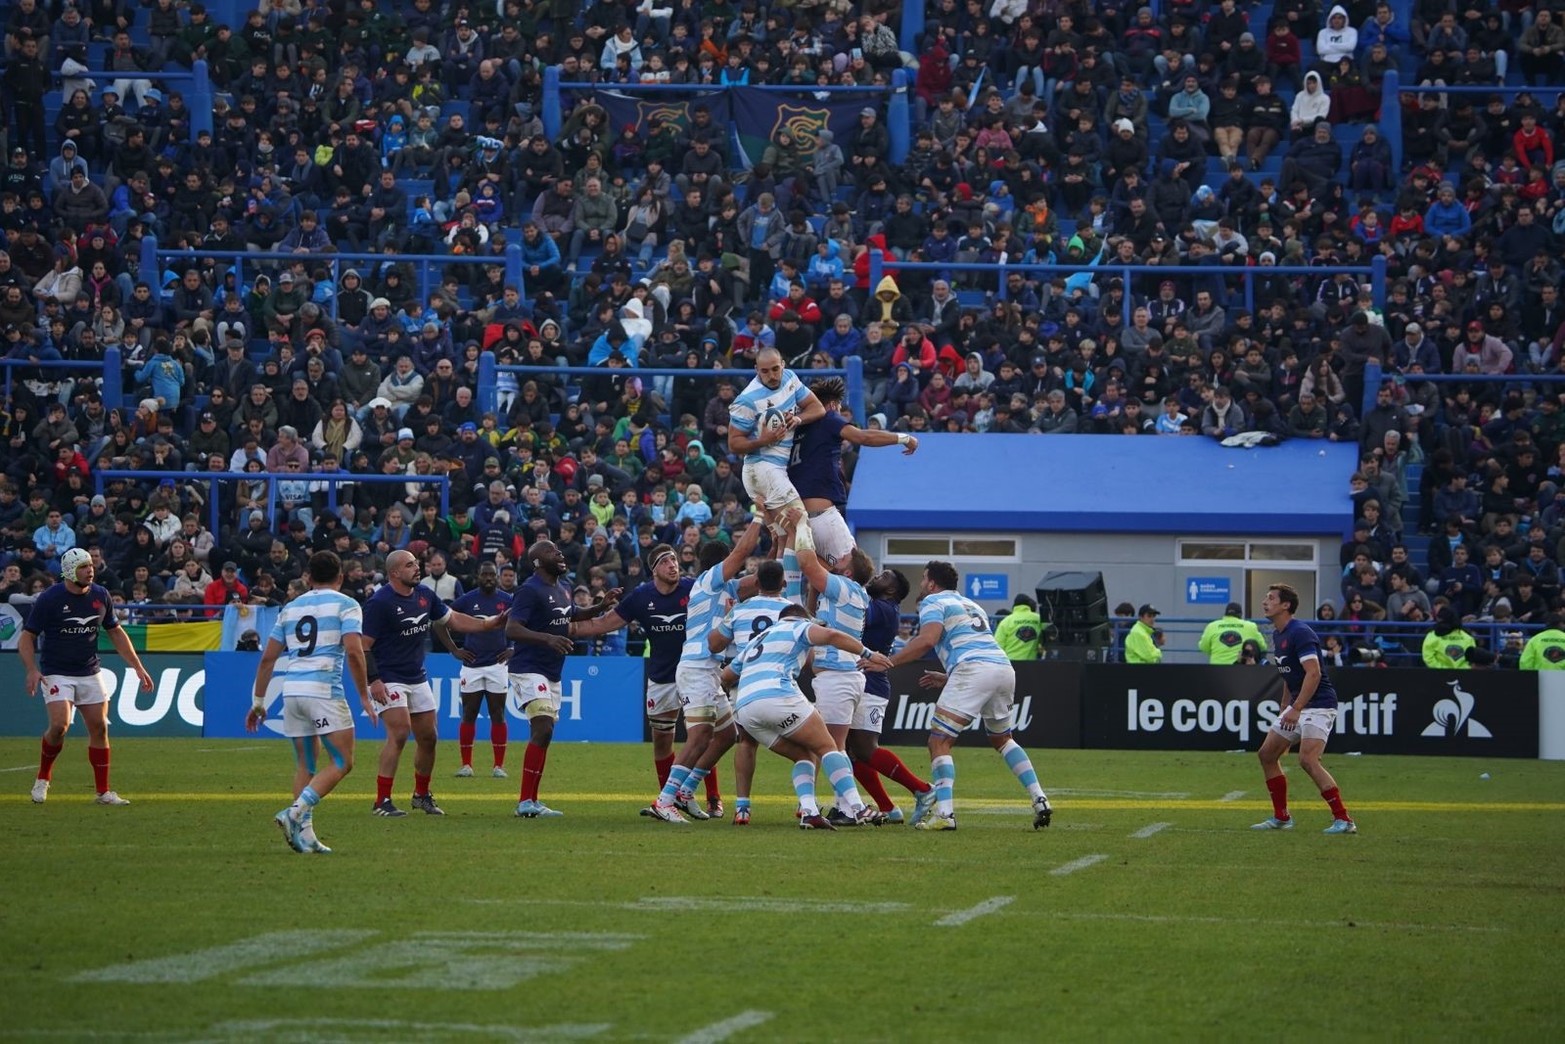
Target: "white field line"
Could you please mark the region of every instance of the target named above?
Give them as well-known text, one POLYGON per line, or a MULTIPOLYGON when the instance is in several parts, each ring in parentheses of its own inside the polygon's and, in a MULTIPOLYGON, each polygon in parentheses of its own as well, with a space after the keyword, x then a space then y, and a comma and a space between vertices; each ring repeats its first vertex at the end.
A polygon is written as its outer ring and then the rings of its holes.
POLYGON ((1061 795, 1085 797, 1117 797, 1168 800, 1188 799, 1192 795, 1188 792, 1149 792, 1103 789, 1073 789, 1051 788, 1050 793, 1057 796, 1061 795))
POLYGON ((1164 830, 1174 825, 1168 822, 1156 822, 1142 828, 1128 835, 1134 839, 1147 839, 1164 830))
POLYGON ((1223 802, 1233 802, 1243 798, 1248 791, 1238 790, 1236 791, 1230 791, 1218 799, 1223 802))
POLYGON ((202 753, 214 752, 229 753, 260 750, 276 749, 277 744, 249 744, 251 745, 228 746, 197 748, 195 752, 202 753))
POLYGON ((879 902, 843 901, 780 897, 721 897, 647 897, 631 902, 609 902, 578 900, 543 900, 528 898, 472 898, 464 901, 482 905, 501 905, 520 904, 577 907, 659 913, 713 912, 724 913, 778 913, 865 914, 882 915, 904 912, 910 908, 909 904, 895 901, 879 902))
POLYGON ((317 1038, 372 1041, 393 1039, 404 1042, 425 1042, 446 1041, 458 1035, 479 1041, 528 1042, 591 1039, 612 1028, 612 1024, 564 1024, 529 1027, 482 1024, 425 1023, 386 1019, 311 1018, 307 1019, 238 1020, 215 1024, 202 1039, 229 1041, 253 1041, 259 1039, 303 1040, 317 1038))
POLYGON ((996 896, 969 908, 951 913, 933 922, 936 927, 956 927, 1001 909, 1015 901, 1015 896, 996 896))
POLYGON ((0 773, 11 773, 29 770, 36 770, 38 766, 37 762, 31 762, 24 765, 0 769, 0 773))
POLYGON ((747 1010, 725 1020, 711 1024, 681 1038, 677 1044, 718 1044, 743 1031, 766 1023, 774 1017, 774 1013, 765 1011, 747 1010))
MULTIPOLYGON (((1258 918, 1237 918, 1213 916, 1163 915, 1099 912, 1064 911, 1052 911, 1039 916, 1080 920, 1095 920, 1166 924, 1200 924, 1246 926, 1261 926, 1275 924, 1273 920, 1258 918)), ((1503 927, 1479 925, 1447 925, 1422 923, 1353 921, 1352 928, 1359 929, 1472 933, 1504 933, 1512 930, 1503 927)), ((1349 928, 1346 921, 1329 921, 1316 926, 1320 928, 1349 928)))
POLYGON ((1065 876, 1086 868, 1093 866, 1109 858, 1107 854, 1098 853, 1085 856, 1057 867, 1050 871, 1051 876, 1065 876))

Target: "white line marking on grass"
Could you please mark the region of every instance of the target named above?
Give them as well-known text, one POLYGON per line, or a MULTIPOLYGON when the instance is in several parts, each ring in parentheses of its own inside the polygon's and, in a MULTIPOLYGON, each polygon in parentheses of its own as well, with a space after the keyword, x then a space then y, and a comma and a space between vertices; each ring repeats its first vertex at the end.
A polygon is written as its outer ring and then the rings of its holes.
POLYGON ((1223 802, 1233 802, 1243 798, 1248 791, 1238 790, 1236 791, 1230 791, 1218 799, 1223 802))
POLYGON ((1186 799, 1192 795, 1188 792, 1147 792, 1103 789, 1061 789, 1057 788, 1050 791, 1053 795, 1107 797, 1116 797, 1158 799, 1186 799))
POLYGON ((211 752, 233 753, 238 752, 271 749, 275 749, 277 744, 255 744, 253 745, 227 746, 196 748, 196 752, 204 753, 211 752))
POLYGON ((134 961, 80 973, 69 980, 77 982, 179 983, 208 980, 228 972, 289 958, 296 958, 357 943, 380 933, 372 930, 339 929, 303 933, 291 931, 266 933, 226 945, 159 958, 134 961))
MULTIPOLYGON (((1095 912, 1051 911, 1046 916, 1079 920, 1101 920, 1146 923, 1231 925, 1236 926, 1254 926, 1275 924, 1273 920, 1254 918, 1238 918, 1211 916, 1163 915, 1095 912)), ((1381 922, 1353 921, 1351 928, 1394 930, 1469 933, 1504 933, 1510 929, 1493 926, 1447 925, 1400 922, 1381 922)), ((1322 927, 1350 928, 1349 923, 1341 921, 1328 921, 1322 927)))
POLYGON ((1147 839, 1164 830, 1174 825, 1168 822, 1156 822, 1142 828, 1130 834, 1130 837, 1136 839, 1147 839))
POLYGON ((977 918, 998 911, 1016 900, 1014 896, 996 896, 967 909, 954 912, 933 922, 935 926, 946 927, 957 927, 977 918))
POLYGON ((32 762, 25 765, 0 769, 0 773, 11 773, 29 770, 36 770, 38 766, 37 762, 32 762))
POLYGON ((519 904, 576 907, 658 913, 712 912, 725 913, 774 913, 797 914, 807 913, 870 914, 880 915, 904 912, 910 908, 910 904, 896 901, 878 902, 839 901, 781 897, 738 897, 720 898, 676 897, 648 897, 628 902, 610 902, 579 900, 556 900, 525 898, 467 898, 462 901, 483 905, 502 905, 519 904))
POLYGON ((774 1018, 774 1013, 756 1010, 748 1010, 730 1018, 699 1029, 679 1040, 677 1044, 718 1044, 747 1029, 764 1024, 774 1018))
POLYGON ((405 1042, 445 1041, 458 1034, 484 1041, 522 1042, 590 1039, 610 1030, 613 1024, 564 1024, 530 1027, 484 1024, 425 1023, 386 1019, 311 1018, 307 1019, 237 1020, 215 1024, 208 1032, 214 1039, 241 1041, 261 1038, 282 1039, 312 1039, 325 1035, 334 1040, 376 1041, 391 1038, 405 1042), (322 1034, 329 1026, 331 1033, 322 1034))
POLYGON ((1050 871, 1051 876, 1064 876, 1095 865, 1109 858, 1107 854, 1098 853, 1085 856, 1057 867, 1050 871))

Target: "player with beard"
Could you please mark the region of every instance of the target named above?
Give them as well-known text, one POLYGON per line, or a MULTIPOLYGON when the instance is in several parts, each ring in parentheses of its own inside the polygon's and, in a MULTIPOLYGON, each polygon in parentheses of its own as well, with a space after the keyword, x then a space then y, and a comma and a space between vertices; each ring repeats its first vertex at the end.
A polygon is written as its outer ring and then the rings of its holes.
POLYGON ((393 551, 386 559, 387 582, 365 604, 362 642, 366 649, 371 692, 385 726, 387 738, 379 756, 376 802, 372 809, 376 816, 398 818, 408 814, 394 805, 390 797, 400 756, 411 733, 415 741, 413 807, 430 815, 444 815, 429 790, 437 749, 436 701, 425 671, 426 638, 432 625, 466 634, 500 630, 506 623, 505 613, 483 620, 452 609, 430 589, 419 586, 421 568, 418 558, 407 550, 393 551))
POLYGON ((621 592, 615 588, 587 607, 574 607, 571 591, 561 580, 568 570, 564 553, 550 540, 539 540, 527 552, 534 572, 514 595, 504 633, 515 646, 508 663, 510 691, 529 723, 530 735, 525 749, 519 801, 514 814, 522 818, 557 817, 564 814, 545 805, 537 798, 561 701, 561 679, 564 661, 574 645, 569 633, 572 622, 592 620, 615 607, 621 592))
POLYGON ((106 630, 117 652, 135 671, 142 691, 152 691, 153 681, 115 615, 108 590, 94 583, 95 568, 89 551, 73 547, 60 556, 61 580, 43 591, 34 602, 18 642, 18 654, 25 671, 24 689, 29 696, 42 692, 49 721, 42 738, 39 770, 30 794, 34 804, 45 802, 52 778, 52 766, 63 749, 63 741, 75 712, 79 711, 88 731, 87 757, 94 771, 98 804, 112 806, 128 805, 109 785, 108 703, 113 691, 100 674, 98 630, 106 630))
MULTIPOLYGON (((459 746, 462 764, 456 774, 458 778, 473 777, 472 754, 480 709, 487 704, 494 764, 492 778, 507 778, 504 764, 508 740, 506 709, 508 674, 505 666, 513 651, 500 631, 484 631, 466 635, 460 649, 453 644, 449 648, 462 664, 459 680, 462 714, 459 730, 459 746)), ((479 565, 476 576, 477 587, 451 602, 452 608, 481 620, 507 613, 513 597, 498 590, 499 573, 492 561, 479 565)), ((448 640, 447 632, 437 632, 448 640)))

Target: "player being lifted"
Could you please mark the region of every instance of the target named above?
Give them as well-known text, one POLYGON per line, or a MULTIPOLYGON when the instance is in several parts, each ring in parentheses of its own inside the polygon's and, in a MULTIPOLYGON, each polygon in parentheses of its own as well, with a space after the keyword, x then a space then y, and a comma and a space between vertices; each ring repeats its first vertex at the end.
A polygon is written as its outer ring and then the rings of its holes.
POLYGON ((79 711, 88 731, 87 755, 95 777, 97 805, 122 806, 130 803, 110 788, 110 748, 108 738, 108 702, 113 694, 112 683, 103 679, 98 651, 99 628, 105 630, 119 655, 133 668, 143 692, 153 689, 153 681, 115 616, 109 591, 95 583, 95 567, 89 551, 73 547, 60 556, 61 580, 45 589, 33 603, 18 642, 18 653, 25 672, 24 686, 29 696, 42 693, 49 722, 42 737, 39 769, 30 794, 34 804, 46 801, 54 765, 75 712, 79 711))
POLYGON ((379 755, 376 799, 372 812, 381 817, 403 817, 407 813, 394 805, 391 796, 398 763, 410 733, 415 741, 413 807, 430 815, 444 815, 429 790, 437 748, 436 701, 425 671, 426 638, 431 626, 447 628, 465 634, 504 628, 506 612, 483 620, 452 609, 432 590, 419 586, 421 567, 416 555, 401 549, 387 556, 386 567, 387 582, 365 603, 363 641, 366 648, 371 692, 386 730, 386 741, 379 755))
POLYGON ((353 770, 355 725, 342 680, 345 659, 362 704, 373 724, 377 719, 362 642, 363 612, 357 601, 341 592, 342 564, 335 552, 323 551, 312 554, 306 567, 310 590, 283 606, 268 639, 254 683, 253 704, 244 721, 247 731, 256 732, 266 718, 268 693, 278 660, 283 657, 283 734, 291 739, 295 750, 294 803, 274 816, 290 848, 297 852, 325 854, 332 851, 317 838, 313 822, 313 809, 353 770))
MULTIPOLYGON (((490 737, 493 753, 493 778, 507 778, 504 764, 508 740, 506 709, 508 674, 505 666, 513 652, 502 631, 481 631, 466 635, 460 649, 451 644, 450 650, 462 664, 459 677, 462 715, 459 731, 460 768, 455 775, 459 778, 473 777, 472 755, 476 734, 476 725, 481 708, 487 704, 490 723, 490 737)), ((480 620, 507 614, 512 596, 498 591, 499 573, 493 562, 485 562, 479 566, 476 575, 477 587, 451 602, 452 608, 480 620)), ((436 631, 442 638, 449 642, 448 631, 436 631)))
POLYGON ((1274 811, 1272 816, 1251 828, 1258 830, 1291 830, 1295 825, 1287 806, 1287 780, 1279 760, 1297 743, 1300 765, 1316 784, 1334 817, 1324 834, 1356 834, 1357 826, 1343 804, 1337 783, 1319 761, 1334 727, 1337 711, 1337 696, 1332 681, 1323 671, 1321 641, 1308 625, 1294 617, 1300 601, 1296 590, 1286 584, 1271 584, 1260 608, 1274 628, 1274 654, 1290 701, 1270 729, 1258 753, 1274 811))
POLYGON ((936 798, 933 813, 914 822, 916 830, 956 830, 953 797, 956 770, 951 751, 958 737, 978 716, 983 718, 989 741, 1031 796, 1035 829, 1050 826, 1053 810, 1024 749, 1012 738, 1015 670, 994 638, 986 614, 979 606, 956 592, 960 578, 950 562, 931 561, 926 565, 921 591, 918 633, 891 659, 894 664, 917 662, 933 649, 945 670, 924 672, 920 685, 940 689, 928 742, 936 798))
POLYGON ((842 379, 833 377, 816 381, 810 387, 825 411, 821 418, 804 426, 796 434, 787 475, 808 513, 817 553, 831 568, 855 546, 843 513, 848 498, 841 460, 843 442, 862 447, 902 446, 904 455, 914 454, 919 442, 912 434, 860 429, 839 411, 846 397, 846 388, 842 379))
POLYGON ((832 830, 836 828, 821 815, 815 796, 817 765, 824 771, 834 790, 838 809, 846 809, 854 824, 880 823, 880 814, 864 805, 855 785, 849 757, 837 750, 822 718, 798 690, 796 677, 813 647, 830 647, 856 657, 867 670, 885 670, 890 662, 886 656, 868 649, 854 637, 810 621, 805 608, 789 603, 781 611, 780 619, 749 642, 723 673, 724 684, 737 687, 736 718, 750 736, 793 763, 793 782, 801 813, 800 828, 832 830))
POLYGON ((780 353, 769 347, 756 354, 756 376, 730 405, 728 445, 730 452, 742 455, 742 481, 752 501, 765 504, 777 514, 803 504, 789 477, 788 470, 797 428, 823 418, 825 410, 817 397, 809 391, 792 371, 785 368, 780 353))
POLYGON ((510 692, 529 723, 530 738, 525 750, 519 800, 514 815, 522 818, 555 817, 563 815, 539 801, 540 785, 561 701, 561 679, 564 660, 574 647, 568 631, 573 620, 590 620, 613 608, 621 592, 616 588, 588 607, 575 608, 569 588, 561 580, 568 570, 564 554, 552 541, 538 540, 527 550, 533 573, 514 595, 505 634, 516 646, 508 665, 510 692))

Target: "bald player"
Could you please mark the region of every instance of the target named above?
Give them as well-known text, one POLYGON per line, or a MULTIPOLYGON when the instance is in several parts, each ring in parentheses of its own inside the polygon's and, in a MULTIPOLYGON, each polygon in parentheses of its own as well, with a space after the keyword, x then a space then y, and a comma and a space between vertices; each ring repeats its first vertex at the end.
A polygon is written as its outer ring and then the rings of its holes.
POLYGON ((788 474, 797 428, 819 420, 826 414, 821 402, 792 371, 785 368, 780 353, 768 347, 756 355, 756 375, 730 406, 728 449, 743 458, 742 479, 750 500, 764 503, 776 513, 804 505, 788 474))

